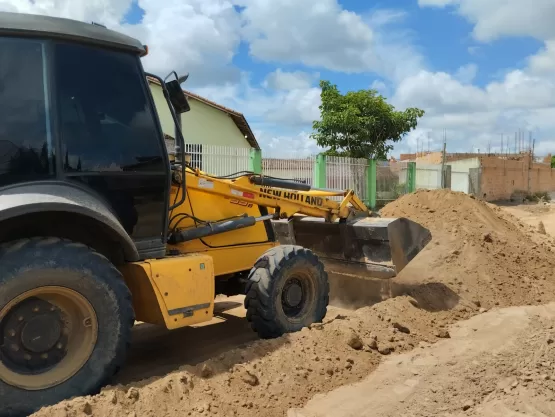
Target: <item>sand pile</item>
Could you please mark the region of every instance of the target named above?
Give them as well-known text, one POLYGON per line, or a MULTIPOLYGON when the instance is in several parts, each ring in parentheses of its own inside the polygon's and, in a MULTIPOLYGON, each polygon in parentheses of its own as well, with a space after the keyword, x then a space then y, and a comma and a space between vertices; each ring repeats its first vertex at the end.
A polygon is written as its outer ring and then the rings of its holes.
MULTIPOLYGON (((395 297, 371 306, 349 311, 331 307, 325 321, 301 332, 270 341, 258 341, 215 357, 194 367, 186 366, 164 377, 141 381, 125 386, 107 387, 98 396, 74 399, 39 411, 36 416, 60 417, 89 415, 106 416, 254 416, 284 416, 289 408, 302 406, 314 395, 363 378, 385 357, 449 337, 447 326, 455 321, 470 317, 494 306, 536 303, 555 299, 553 240, 523 226, 497 208, 462 194, 445 191, 419 191, 386 206, 382 211, 382 216, 406 216, 430 228, 434 237, 428 247, 393 281, 390 290, 395 297)), ((378 287, 383 293, 383 284, 364 282, 354 285, 335 283, 334 292, 353 290, 348 297, 343 294, 343 301, 354 304, 375 298, 378 287)), ((203 344, 202 339, 189 342, 203 344)))
POLYGON ((436 291, 445 286, 444 292, 475 302, 477 306, 488 308, 495 306, 532 304, 553 300, 555 280, 552 276, 555 264, 555 242, 551 237, 538 233, 536 228, 524 225, 499 207, 472 198, 465 194, 446 190, 428 191, 422 190, 415 193, 407 195, 388 205, 382 211, 382 216, 405 216, 428 227, 433 235, 433 240, 421 255, 402 272, 397 282, 401 284, 415 282, 421 286, 414 291, 422 290, 427 285, 435 284, 436 291))

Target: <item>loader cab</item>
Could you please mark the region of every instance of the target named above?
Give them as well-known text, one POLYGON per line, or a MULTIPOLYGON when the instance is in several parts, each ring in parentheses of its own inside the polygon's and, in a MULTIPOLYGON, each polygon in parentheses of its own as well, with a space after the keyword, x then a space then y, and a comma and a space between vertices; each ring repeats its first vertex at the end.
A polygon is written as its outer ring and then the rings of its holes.
MULTIPOLYGON (((79 187, 113 212, 135 245, 140 259, 164 256, 171 176, 170 164, 159 120, 140 59, 147 53, 146 48, 134 39, 99 26, 65 19, 0 12, 0 144, 0 196, 4 190, 36 183, 55 183, 69 190, 79 187)), ((186 103, 172 83, 171 100, 179 111, 186 111, 186 103)))

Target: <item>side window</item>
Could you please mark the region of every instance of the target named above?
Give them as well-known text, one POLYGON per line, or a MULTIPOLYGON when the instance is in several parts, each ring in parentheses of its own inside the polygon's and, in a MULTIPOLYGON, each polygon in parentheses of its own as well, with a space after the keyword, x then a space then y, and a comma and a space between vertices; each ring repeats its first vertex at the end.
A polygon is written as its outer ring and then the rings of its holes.
POLYGON ((80 172, 121 172, 125 171, 160 172, 165 170, 162 147, 160 143, 154 117, 149 106, 136 56, 90 47, 72 44, 57 44, 55 56, 55 72, 58 95, 58 105, 60 120, 63 165, 65 173, 80 172))
POLYGON ((41 179, 49 176, 52 171, 51 156, 52 149, 48 107, 46 98, 46 73, 43 60, 43 44, 38 41, 11 39, 0 39, 0 186, 22 181, 41 179))

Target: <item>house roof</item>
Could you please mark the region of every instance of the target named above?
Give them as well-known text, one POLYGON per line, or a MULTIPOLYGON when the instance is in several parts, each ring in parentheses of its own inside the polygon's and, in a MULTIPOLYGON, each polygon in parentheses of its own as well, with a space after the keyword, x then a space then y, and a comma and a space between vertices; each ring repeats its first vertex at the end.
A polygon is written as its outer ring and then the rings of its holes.
MULTIPOLYGON (((228 114, 245 137, 250 146, 259 150, 261 149, 244 115, 241 113, 214 102, 196 94, 186 90, 183 90, 186 96, 191 99, 196 100, 205 104, 228 114)), ((159 81, 151 77, 146 76, 149 82, 160 85, 159 81)))

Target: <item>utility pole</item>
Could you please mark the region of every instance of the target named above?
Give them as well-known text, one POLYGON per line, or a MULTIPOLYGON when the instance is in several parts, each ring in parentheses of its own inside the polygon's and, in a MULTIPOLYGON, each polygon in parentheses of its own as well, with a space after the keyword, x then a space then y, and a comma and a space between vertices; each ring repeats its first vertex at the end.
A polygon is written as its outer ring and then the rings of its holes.
POLYGON ((532 142, 532 135, 530 131, 530 135, 529 139, 532 143, 529 151, 528 154, 529 158, 528 159, 528 192, 530 195, 531 189, 531 183, 530 185, 531 177, 531 172, 533 161, 533 157, 535 145, 535 138, 532 142))
POLYGON ((529 144, 528 149, 529 147, 529 152, 532 152, 532 146, 533 148, 532 139, 532 132, 529 132, 529 144))
POLYGON ((441 189, 445 188, 445 173, 446 153, 446 131, 444 128, 443 143, 442 158, 441 177, 441 189))
POLYGON ((419 149, 420 141, 420 137, 419 135, 416 139, 416 155, 417 159, 420 151, 419 149))

